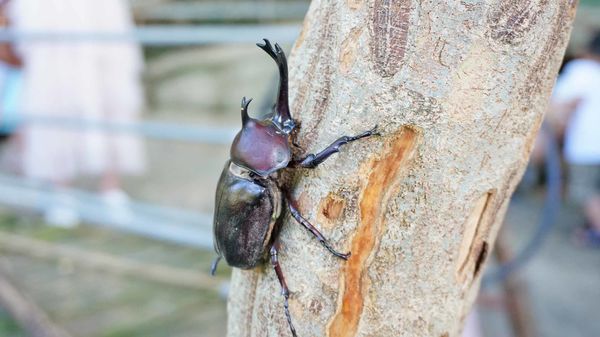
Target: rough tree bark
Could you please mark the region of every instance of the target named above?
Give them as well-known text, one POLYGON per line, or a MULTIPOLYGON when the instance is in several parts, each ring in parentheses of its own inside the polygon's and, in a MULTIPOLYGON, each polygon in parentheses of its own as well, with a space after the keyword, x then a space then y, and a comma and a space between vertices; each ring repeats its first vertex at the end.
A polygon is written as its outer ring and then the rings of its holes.
MULTIPOLYGON (((346 262, 332 256, 288 215, 283 228, 280 261, 291 291, 290 309, 299 336, 434 336, 439 337, 458 336, 478 290, 482 269, 501 223, 511 194, 522 174, 539 127, 569 35, 576 5, 576 1, 518 0, 413 1, 409 0, 313 0, 290 60, 292 113, 301 121, 300 143, 308 152, 318 151, 341 134, 354 134, 378 124, 384 136, 350 144, 315 170, 299 170, 293 173, 293 194, 302 213, 323 231, 340 251, 350 250, 353 256, 346 262)), ((267 263, 261 270, 234 271, 229 304, 228 336, 290 336, 276 275, 267 263)))

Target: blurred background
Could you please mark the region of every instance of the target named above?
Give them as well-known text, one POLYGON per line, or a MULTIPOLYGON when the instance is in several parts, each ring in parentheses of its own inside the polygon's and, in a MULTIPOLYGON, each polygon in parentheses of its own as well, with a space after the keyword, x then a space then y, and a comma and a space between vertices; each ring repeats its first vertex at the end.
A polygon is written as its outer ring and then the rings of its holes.
MULTIPOLYGON (((212 257, 212 212, 214 191, 232 139, 239 126, 239 103, 241 96, 254 97, 264 112, 274 97, 277 78, 276 66, 253 45, 263 37, 278 41, 287 52, 298 35, 309 1, 75 0, 0 0, 0 255, 0 336, 26 336, 39 327, 54 330, 57 336, 225 336, 227 280, 231 270, 222 263, 215 278, 207 277, 212 257)), ((479 299, 464 335, 473 336, 600 336, 600 230, 598 198, 600 160, 580 162, 569 135, 580 134, 572 124, 586 98, 575 89, 582 80, 570 74, 557 92, 531 163, 509 209, 493 261, 486 274, 479 299)), ((582 0, 566 60, 580 60, 563 69, 568 74, 578 73, 576 65, 595 59, 589 45, 600 25, 600 0, 582 0)), ((583 73, 598 77, 589 81, 598 84, 600 73, 583 69, 583 73)), ((600 105, 596 105, 595 116, 600 116, 600 105)))

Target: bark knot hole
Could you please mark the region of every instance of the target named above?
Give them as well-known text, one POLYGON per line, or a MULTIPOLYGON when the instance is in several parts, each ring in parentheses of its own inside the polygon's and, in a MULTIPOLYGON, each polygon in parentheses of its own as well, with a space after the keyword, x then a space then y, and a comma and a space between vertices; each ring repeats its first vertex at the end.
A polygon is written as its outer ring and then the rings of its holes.
POLYGON ((463 226, 462 241, 459 250, 456 273, 456 281, 463 283, 476 277, 487 255, 488 251, 488 246, 487 242, 490 230, 493 223, 490 206, 493 202, 496 193, 494 189, 485 193, 476 200, 463 226), (471 270, 473 275, 468 275, 471 270))
POLYGON ((488 254, 488 243, 484 241, 481 246, 475 265, 473 275, 474 273, 474 277, 477 276, 480 271, 482 266, 486 259, 488 254))
POLYGON ((320 212, 327 221, 334 222, 338 219, 343 212, 345 205, 345 200, 333 193, 329 193, 326 198, 324 198, 321 202, 320 212))

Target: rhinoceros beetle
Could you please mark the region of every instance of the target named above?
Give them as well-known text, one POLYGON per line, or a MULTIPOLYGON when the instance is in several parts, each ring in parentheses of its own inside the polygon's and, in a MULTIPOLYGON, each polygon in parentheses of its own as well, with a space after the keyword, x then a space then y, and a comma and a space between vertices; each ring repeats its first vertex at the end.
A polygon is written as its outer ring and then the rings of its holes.
POLYGON ((345 260, 349 257, 351 253, 341 253, 335 250, 323 235, 301 215, 280 183, 278 172, 286 168, 314 168, 333 154, 339 152, 341 146, 350 142, 377 134, 376 127, 355 136, 342 136, 321 152, 294 159, 292 154, 293 132, 297 125, 290 113, 288 101, 288 71, 286 57, 279 44, 271 45, 270 40, 264 39, 264 43, 257 43, 277 64, 280 78, 278 96, 272 111, 260 120, 252 118, 248 115, 248 107, 252 99, 243 98, 241 102, 242 129, 235 137, 230 150, 230 159, 226 163, 219 180, 216 192, 214 220, 213 225, 215 249, 217 256, 211 267, 211 275, 215 272, 217 265, 222 257, 230 266, 245 269, 251 269, 265 262, 268 255, 280 283, 284 300, 284 310, 292 335, 296 336, 288 306, 289 291, 278 259, 280 219, 284 213, 284 206, 288 209, 293 218, 319 240, 324 247, 334 255, 345 260))

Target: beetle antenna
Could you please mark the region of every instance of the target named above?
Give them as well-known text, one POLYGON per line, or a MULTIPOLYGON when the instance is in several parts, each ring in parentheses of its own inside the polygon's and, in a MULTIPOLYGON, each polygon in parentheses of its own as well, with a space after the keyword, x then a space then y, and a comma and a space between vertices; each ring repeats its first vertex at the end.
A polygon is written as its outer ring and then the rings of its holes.
POLYGON ((252 98, 248 99, 245 98, 247 97, 243 97, 241 103, 241 110, 242 122, 244 126, 250 118, 248 114, 248 107, 250 103, 252 100, 252 98))

